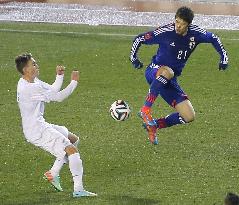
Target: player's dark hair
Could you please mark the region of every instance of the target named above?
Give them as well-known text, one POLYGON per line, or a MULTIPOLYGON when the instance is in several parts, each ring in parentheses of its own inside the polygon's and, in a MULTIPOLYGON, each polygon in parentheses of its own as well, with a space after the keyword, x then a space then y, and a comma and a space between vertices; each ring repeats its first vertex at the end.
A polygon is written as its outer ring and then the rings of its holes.
POLYGON ((225 205, 239 205, 239 196, 233 193, 228 193, 226 197, 224 203, 225 201, 225 205))
POLYGON ((22 74, 23 74, 23 69, 27 64, 30 59, 31 61, 32 56, 31 53, 24 53, 26 54, 22 54, 16 57, 15 60, 16 67, 18 71, 22 74))
POLYGON ((181 7, 177 10, 175 17, 175 18, 179 17, 180 18, 187 22, 189 24, 191 24, 194 17, 194 12, 189 8, 185 6, 181 7))

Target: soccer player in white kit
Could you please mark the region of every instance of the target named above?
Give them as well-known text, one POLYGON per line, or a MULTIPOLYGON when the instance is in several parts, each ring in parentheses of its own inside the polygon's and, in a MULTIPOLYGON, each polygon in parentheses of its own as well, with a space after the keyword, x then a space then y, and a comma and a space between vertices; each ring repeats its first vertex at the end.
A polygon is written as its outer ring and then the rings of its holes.
POLYGON ((31 54, 23 54, 16 57, 15 61, 17 70, 21 73, 22 77, 19 79, 17 87, 17 101, 19 106, 22 119, 22 125, 24 134, 27 141, 36 146, 50 153, 56 157, 56 159, 51 169, 44 174, 45 178, 51 183, 56 190, 63 191, 60 184, 59 175, 61 169, 65 163, 69 163, 69 167, 73 178, 74 188, 73 197, 96 196, 96 194, 84 190, 82 179, 83 173, 83 167, 81 158, 76 146, 78 145, 79 139, 76 135, 68 131, 67 127, 51 124, 46 122, 43 116, 44 114, 44 104, 53 101, 61 102, 71 94, 77 86, 79 78, 79 74, 78 71, 72 71, 71 77, 71 81, 66 88, 60 91, 63 81, 65 67, 61 66, 56 66, 56 77, 55 82, 51 85, 38 79, 39 71, 39 67, 31 54))

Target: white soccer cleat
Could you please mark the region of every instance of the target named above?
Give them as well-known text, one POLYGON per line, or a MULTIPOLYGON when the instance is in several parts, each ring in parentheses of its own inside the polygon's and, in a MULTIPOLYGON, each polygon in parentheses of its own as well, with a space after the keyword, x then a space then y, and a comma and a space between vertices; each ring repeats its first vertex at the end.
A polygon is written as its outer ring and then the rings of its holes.
POLYGON ((74 192, 73 193, 73 197, 94 197, 98 195, 95 193, 90 192, 85 190, 82 191, 74 192))

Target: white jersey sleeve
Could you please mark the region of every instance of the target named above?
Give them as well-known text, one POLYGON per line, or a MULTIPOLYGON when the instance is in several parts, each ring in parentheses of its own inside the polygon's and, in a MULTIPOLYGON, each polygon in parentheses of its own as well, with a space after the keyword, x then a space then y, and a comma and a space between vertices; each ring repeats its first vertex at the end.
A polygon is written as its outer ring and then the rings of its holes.
POLYGON ((55 101, 60 102, 67 98, 74 90, 77 86, 78 82, 74 80, 72 80, 68 86, 62 90, 61 91, 57 91, 54 89, 46 89, 47 85, 45 82, 39 80, 38 83, 39 84, 35 84, 35 88, 31 94, 31 100, 34 101, 41 101, 49 103, 51 101, 55 101))
POLYGON ((64 75, 56 75, 56 78, 53 84, 51 84, 51 85, 38 79, 37 77, 35 80, 35 82, 39 82, 42 86, 43 87, 50 90, 57 91, 57 92, 60 91, 61 88, 63 83, 64 77, 64 75))

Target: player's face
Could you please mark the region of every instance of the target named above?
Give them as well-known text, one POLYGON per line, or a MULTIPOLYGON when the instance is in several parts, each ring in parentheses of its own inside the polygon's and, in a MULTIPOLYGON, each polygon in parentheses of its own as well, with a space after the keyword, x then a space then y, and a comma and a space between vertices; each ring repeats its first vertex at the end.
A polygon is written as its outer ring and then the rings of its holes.
POLYGON ((183 36, 187 34, 188 27, 188 23, 182 19, 178 17, 176 17, 175 22, 175 29, 176 33, 183 36))
POLYGON ((26 67, 26 72, 29 73, 27 74, 31 76, 32 79, 33 77, 33 79, 39 75, 39 67, 34 59, 35 58, 31 58, 31 60, 29 60, 26 67))

